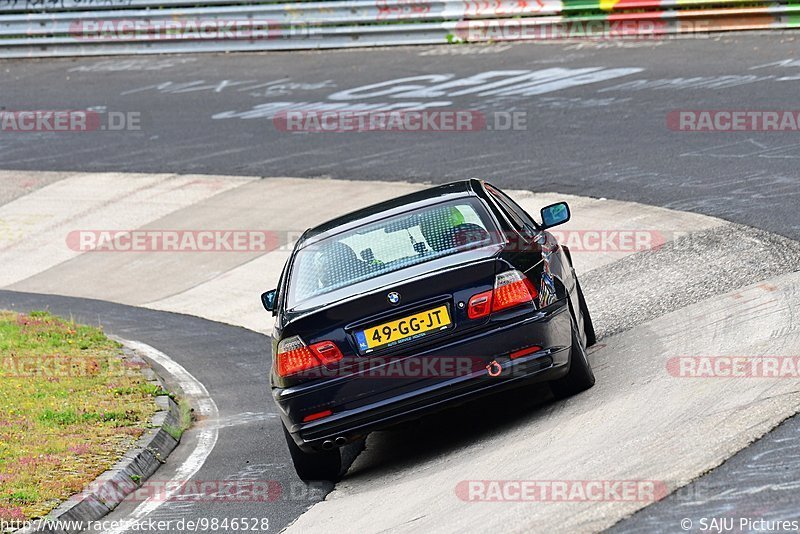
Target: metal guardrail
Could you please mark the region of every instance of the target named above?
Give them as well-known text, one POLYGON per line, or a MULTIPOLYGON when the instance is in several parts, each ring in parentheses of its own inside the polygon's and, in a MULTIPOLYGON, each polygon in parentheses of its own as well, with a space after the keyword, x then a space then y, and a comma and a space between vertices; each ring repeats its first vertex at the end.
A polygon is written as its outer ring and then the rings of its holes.
POLYGON ((250 0, 0 0, 0 57, 30 57, 309 49, 375 46, 579 38, 609 39, 620 38, 656 38, 681 33, 800 27, 800 4, 781 2, 759 4, 751 0, 471 0, 334 0, 310 2, 269 3, 250 0))

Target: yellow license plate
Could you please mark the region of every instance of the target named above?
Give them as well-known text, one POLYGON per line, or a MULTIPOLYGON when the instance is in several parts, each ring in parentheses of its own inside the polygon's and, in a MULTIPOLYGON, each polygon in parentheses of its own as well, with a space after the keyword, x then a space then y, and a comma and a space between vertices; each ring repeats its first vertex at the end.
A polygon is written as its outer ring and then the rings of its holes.
POLYGON ((445 329, 451 325, 451 320, 447 306, 442 306, 425 311, 360 331, 355 334, 361 351, 372 349, 386 345, 409 341, 422 336, 431 331, 445 329))

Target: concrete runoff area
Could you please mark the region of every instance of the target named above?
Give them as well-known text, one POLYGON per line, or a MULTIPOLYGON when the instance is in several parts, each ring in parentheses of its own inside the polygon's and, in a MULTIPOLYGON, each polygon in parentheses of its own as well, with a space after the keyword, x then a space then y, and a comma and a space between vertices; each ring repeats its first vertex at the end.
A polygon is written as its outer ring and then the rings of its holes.
MULTIPOLYGON (((7 229, 1 243, 7 264, 0 275, 0 285, 9 286, 78 257, 80 253, 67 245, 69 232, 85 230, 109 230, 135 228, 243 183, 242 179, 222 181, 203 176, 149 175, 127 175, 116 173, 96 173, 92 174, 73 174, 43 186, 0 206, 0 217, 7 229)), ((37 173, 20 173, 4 171, 0 173, 0 180, 4 185, 9 178, 19 180, 21 175, 30 175, 30 181, 36 183, 37 173)), ((61 277, 51 292, 69 291, 75 281, 61 277)), ((100 286, 109 273, 99 277, 92 277, 100 286)))
MULTIPOLYGON (((570 399, 541 405, 526 413, 517 410, 502 432, 480 433, 481 421, 474 422, 479 438, 468 442, 463 433, 455 432, 452 449, 425 453, 425 442, 414 444, 415 464, 397 464, 392 453, 409 444, 392 444, 391 433, 374 433, 347 476, 324 501, 315 505, 287 530, 287 534, 306 532, 393 532, 495 530, 522 532, 598 532, 652 502, 647 491, 652 487, 663 496, 714 467, 798 411, 800 396, 795 381, 782 378, 701 378, 672 376, 668 369, 668 360, 683 355, 701 356, 742 354, 789 356, 800 354, 800 332, 793 318, 800 301, 800 274, 794 273, 680 309, 607 339, 589 355, 598 382, 593 388, 570 399), (505 502, 479 500, 496 497, 487 482, 523 481, 571 484, 578 481, 639 481, 633 500, 598 500, 586 499, 517 502, 518 491, 505 502), (472 481, 484 482, 471 497, 465 485, 472 481)), ((500 401, 474 415, 486 417, 507 407, 500 401)), ((456 419, 461 426, 472 424, 463 414, 456 419)))
MULTIPOLYGON (((293 242, 305 229, 351 210, 421 189, 426 186, 408 183, 278 178, 259 179, 223 176, 130 175, 98 173, 68 176, 0 206, 0 218, 10 227, 2 245, 8 266, 0 277, 1 286, 11 290, 93 298, 195 315, 268 333, 272 326, 257 297, 260 292, 275 286, 293 242), (67 238, 77 232, 94 232, 103 230, 184 231, 220 230, 265 231, 275 238, 267 250, 197 252, 156 250, 79 252, 67 238)), ((573 219, 553 231, 571 245, 577 271, 581 274, 635 253, 659 247, 678 237, 725 224, 713 218, 627 202, 545 193, 510 190, 510 194, 536 218, 542 206, 562 199, 571 203, 573 219)), ((0 171, 0 182, 7 177, 35 181, 40 173, 0 171)))
MULTIPOLYGON (((539 208, 560 199, 570 202, 574 219, 557 230, 571 249, 598 332, 606 337, 589 354, 598 379, 596 387, 567 401, 555 403, 537 393, 510 407, 502 401, 439 416, 420 424, 429 432, 410 432, 420 440, 395 442, 395 432, 375 432, 337 490, 298 519, 288 532, 357 530, 366 532, 480 528, 600 530, 653 502, 649 500, 496 503, 464 500, 459 484, 482 480, 593 481, 633 480, 657 483, 658 492, 670 492, 717 465, 797 411, 800 399, 793 380, 679 377, 670 374, 669 360, 683 356, 788 356, 800 354, 800 340, 792 317, 799 297, 797 269, 800 247, 795 241, 709 217, 629 202, 512 189, 509 193, 537 218, 539 208)), ((2 171, 15 188, 0 207, 3 289, 99 299, 199 316, 269 334, 271 319, 258 302, 259 292, 274 287, 292 242, 305 228, 359 207, 419 189, 425 185, 393 182, 206 176, 49 173, 2 171), (135 252, 82 252, 68 238, 73 232, 99 230, 259 230, 277 235, 273 250, 199 252, 150 250, 135 252), (21 195, 19 183, 29 184, 21 195)))

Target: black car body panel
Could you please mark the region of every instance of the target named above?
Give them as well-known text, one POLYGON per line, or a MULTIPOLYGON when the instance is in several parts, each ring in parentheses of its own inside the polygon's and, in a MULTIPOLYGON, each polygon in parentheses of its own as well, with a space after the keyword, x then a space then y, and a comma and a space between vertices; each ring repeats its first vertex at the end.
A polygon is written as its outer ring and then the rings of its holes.
MULTIPOLYGON (((426 349, 421 347, 407 358, 458 359, 469 353, 477 360, 466 373, 457 373, 442 377, 394 377, 390 372, 382 373, 380 367, 315 383, 304 384, 296 387, 275 390, 275 399, 284 411, 284 421, 300 447, 319 448, 325 440, 343 436, 349 441, 360 437, 369 431, 391 425, 509 387, 538 380, 549 380, 563 375, 566 371, 571 336, 568 310, 563 300, 546 312, 527 312, 524 317, 517 313, 504 320, 495 321, 479 329, 426 349), (334 409, 332 416, 305 424, 297 424, 304 414, 326 408, 334 409), (532 346, 532 340, 546 347, 526 357, 510 360, 509 353, 532 346), (486 367, 495 360, 502 370, 497 376, 491 376, 486 367), (496 336, 502 336, 503 344, 498 343, 496 336)), ((424 364, 408 366, 399 365, 405 369, 425 368, 424 364)), ((381 366, 387 367, 395 364, 393 360, 388 363, 381 361, 381 366)), ((473 364, 472 357, 467 362, 473 364)))
POLYGON ((324 444, 342 445, 375 430, 451 406, 482 395, 526 383, 558 379, 568 372, 574 325, 583 332, 574 272, 568 253, 522 209, 490 185, 473 179, 425 190, 352 213, 305 232, 283 271, 275 299, 273 354, 277 354, 279 341, 298 335, 308 346, 323 341, 336 343, 343 358, 313 372, 281 377, 274 364, 270 377, 274 396, 284 424, 296 444, 304 451, 322 450, 324 444), (498 233, 491 242, 349 285, 310 305, 303 303, 290 308, 287 296, 292 280, 293 261, 299 250, 338 234, 417 209, 465 198, 477 200, 491 220, 489 231, 498 233), (364 350, 362 333, 372 326, 444 306, 452 323, 396 345, 364 350), (472 319, 467 312, 470 297, 493 289, 497 275, 512 270, 521 271, 539 292, 535 301, 472 319), (313 420, 303 420, 323 411, 329 415, 313 420), (398 295, 398 303, 389 302, 389 293, 398 295))

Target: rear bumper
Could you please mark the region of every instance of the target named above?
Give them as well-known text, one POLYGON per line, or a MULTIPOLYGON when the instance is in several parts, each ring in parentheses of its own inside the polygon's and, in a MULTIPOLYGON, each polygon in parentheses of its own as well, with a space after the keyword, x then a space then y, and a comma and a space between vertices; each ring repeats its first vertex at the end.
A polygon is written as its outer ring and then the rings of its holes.
POLYGON ((463 334, 407 357, 421 361, 470 355, 472 361, 478 362, 469 371, 446 377, 423 377, 371 376, 360 373, 290 388, 274 388, 273 393, 284 424, 299 447, 306 451, 330 448, 335 440, 338 445, 358 439, 371 431, 415 419, 482 396, 525 384, 552 380, 563 376, 568 370, 571 341, 571 321, 566 301, 561 301, 545 310, 519 310, 492 320, 478 331, 463 334), (327 409, 333 410, 333 415, 303 424, 303 416, 327 409), (510 359, 510 353, 536 345, 542 349, 514 359, 510 359))

